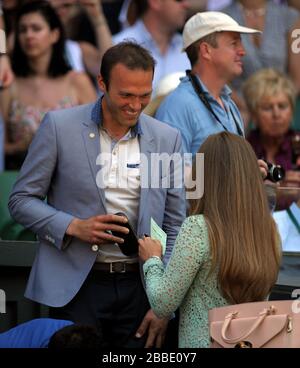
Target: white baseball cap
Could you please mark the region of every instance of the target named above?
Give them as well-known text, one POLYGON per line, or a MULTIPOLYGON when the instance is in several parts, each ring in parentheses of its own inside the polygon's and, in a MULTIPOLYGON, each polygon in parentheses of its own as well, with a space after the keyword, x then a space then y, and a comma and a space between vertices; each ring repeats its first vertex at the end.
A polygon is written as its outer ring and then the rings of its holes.
POLYGON ((258 30, 241 26, 232 18, 228 15, 224 13, 220 12, 210 11, 205 12, 201 12, 197 13, 188 20, 185 25, 183 31, 183 52, 192 44, 202 38, 206 36, 215 32, 229 31, 233 32, 244 33, 262 33, 258 30))

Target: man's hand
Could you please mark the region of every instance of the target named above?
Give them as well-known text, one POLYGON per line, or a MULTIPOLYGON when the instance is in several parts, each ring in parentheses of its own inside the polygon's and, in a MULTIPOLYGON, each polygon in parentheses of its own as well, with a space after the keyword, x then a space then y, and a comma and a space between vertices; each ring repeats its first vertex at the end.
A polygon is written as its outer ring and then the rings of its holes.
POLYGON ((84 220, 76 218, 71 222, 67 229, 66 234, 72 236, 74 236, 86 242, 93 244, 99 244, 109 242, 118 243, 122 243, 125 241, 123 239, 112 235, 110 232, 112 230, 126 234, 130 231, 125 227, 121 225, 127 223, 128 220, 125 217, 117 215, 108 214, 106 215, 102 215, 94 216, 84 220), (121 224, 119 225, 115 223, 117 223, 121 224))
POLYGON ((88 15, 91 19, 92 21, 99 16, 104 16, 103 13, 103 11, 101 1, 97 0, 79 0, 79 4, 85 9, 88 15))
POLYGON ((167 328, 169 320, 169 318, 158 318, 151 309, 150 309, 145 316, 137 331, 135 336, 139 338, 143 336, 148 330, 148 337, 146 343, 145 348, 153 348, 151 347, 161 348, 164 341, 167 328))

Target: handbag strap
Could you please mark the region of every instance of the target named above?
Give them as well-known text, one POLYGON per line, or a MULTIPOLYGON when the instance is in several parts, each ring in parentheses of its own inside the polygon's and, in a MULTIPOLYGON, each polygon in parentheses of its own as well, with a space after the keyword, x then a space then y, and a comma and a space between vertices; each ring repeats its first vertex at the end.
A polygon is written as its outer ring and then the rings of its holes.
MULTIPOLYGON (((237 343, 244 340, 251 334, 260 326, 267 316, 274 313, 275 311, 274 307, 270 306, 272 307, 266 308, 261 312, 256 320, 249 330, 237 338, 230 338, 226 336, 227 332, 227 331, 232 320, 232 319, 236 318, 238 312, 234 312, 227 315, 225 318, 222 328, 221 334, 222 338, 226 343, 231 344, 237 343)), ((288 315, 286 315, 286 318, 288 318, 288 315)))

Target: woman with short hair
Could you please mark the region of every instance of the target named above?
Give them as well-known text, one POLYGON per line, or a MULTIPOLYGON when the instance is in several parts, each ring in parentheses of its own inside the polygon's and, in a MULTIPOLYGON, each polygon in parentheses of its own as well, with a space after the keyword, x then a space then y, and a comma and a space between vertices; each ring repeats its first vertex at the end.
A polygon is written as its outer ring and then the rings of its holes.
MULTIPOLYGON (((294 131, 291 126, 295 105, 296 92, 293 83, 283 73, 271 68, 266 69, 262 69, 251 76, 244 85, 244 97, 250 112, 251 119, 255 125, 255 129, 249 133, 247 138, 254 150, 258 158, 263 158, 271 163, 280 165, 285 169, 286 173, 283 185, 291 187, 300 187, 300 132, 294 131)), ((282 198, 278 200, 277 209, 284 209, 288 207, 295 198, 282 198)))

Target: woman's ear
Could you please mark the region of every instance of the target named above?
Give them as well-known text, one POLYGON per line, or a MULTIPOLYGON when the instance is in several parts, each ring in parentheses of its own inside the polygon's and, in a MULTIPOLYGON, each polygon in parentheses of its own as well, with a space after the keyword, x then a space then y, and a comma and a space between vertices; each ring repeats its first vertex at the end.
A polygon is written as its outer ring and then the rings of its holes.
POLYGON ((51 30, 51 37, 50 35, 52 43, 53 44, 54 44, 58 41, 60 36, 60 32, 58 28, 54 28, 56 29, 51 30))

